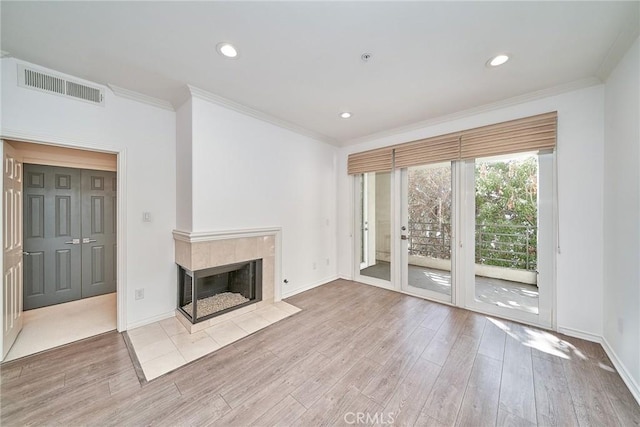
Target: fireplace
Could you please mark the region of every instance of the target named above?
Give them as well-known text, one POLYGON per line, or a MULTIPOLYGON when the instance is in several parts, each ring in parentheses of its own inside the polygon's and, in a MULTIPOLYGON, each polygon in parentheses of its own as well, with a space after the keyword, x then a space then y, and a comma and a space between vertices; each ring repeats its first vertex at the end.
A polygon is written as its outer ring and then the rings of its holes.
POLYGON ((213 317, 221 315, 247 305, 253 304, 262 300, 262 258, 249 261, 231 264, 198 270, 192 272, 178 265, 178 308, 193 324, 207 320, 213 317))

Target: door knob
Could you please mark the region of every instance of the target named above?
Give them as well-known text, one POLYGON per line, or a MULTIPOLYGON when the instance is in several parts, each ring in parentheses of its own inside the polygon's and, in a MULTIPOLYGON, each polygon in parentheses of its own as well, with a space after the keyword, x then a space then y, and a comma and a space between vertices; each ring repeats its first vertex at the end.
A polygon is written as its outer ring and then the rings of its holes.
POLYGON ((96 239, 84 238, 83 239, 82 243, 92 243, 97 241, 96 239))
POLYGON ((401 235, 401 240, 406 240, 408 239, 407 235, 401 235))
POLYGON ((64 243, 66 244, 69 244, 76 245, 80 244, 80 240, 79 238, 75 238, 70 241, 64 243))

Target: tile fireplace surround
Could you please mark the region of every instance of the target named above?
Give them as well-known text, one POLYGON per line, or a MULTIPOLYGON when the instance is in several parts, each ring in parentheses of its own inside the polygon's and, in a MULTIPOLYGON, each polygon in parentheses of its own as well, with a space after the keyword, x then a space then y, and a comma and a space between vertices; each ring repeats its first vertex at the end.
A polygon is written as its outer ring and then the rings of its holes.
POLYGON ((280 229, 276 228, 219 232, 203 232, 191 233, 174 230, 173 234, 175 246, 175 260, 177 264, 188 270, 193 271, 258 259, 262 259, 262 301, 198 323, 193 324, 180 312, 176 309, 176 318, 192 333, 202 330, 239 315, 268 305, 280 300, 280 291, 276 287, 276 278, 279 274, 280 258, 280 229))
POLYGON ((128 331, 128 336, 145 379, 149 381, 251 334, 300 311, 300 309, 280 300, 280 290, 277 285, 280 275, 280 228, 256 230, 208 233, 186 233, 174 230, 175 252, 176 263, 189 270, 193 271, 262 258, 262 301, 251 304, 195 324, 191 323, 180 311, 176 309, 176 317, 163 320, 128 331))

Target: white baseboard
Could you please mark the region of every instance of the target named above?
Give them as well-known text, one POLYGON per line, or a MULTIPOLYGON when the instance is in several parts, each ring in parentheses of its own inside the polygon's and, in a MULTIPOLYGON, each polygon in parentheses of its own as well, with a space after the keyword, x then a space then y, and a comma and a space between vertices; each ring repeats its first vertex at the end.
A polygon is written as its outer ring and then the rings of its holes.
POLYGON ((629 390, 638 403, 640 404, 640 388, 638 384, 629 372, 616 353, 605 338, 594 334, 570 328, 558 327, 558 332, 574 337, 583 339, 601 344, 605 352, 611 361, 629 390))
POLYGON ((175 317, 175 309, 168 312, 155 316, 134 322, 127 325, 127 330, 130 330, 156 322, 163 320, 168 318, 175 317))
POLYGON ((640 388, 638 384, 630 374, 616 353, 603 336, 602 341, 602 346, 611 361, 629 390, 638 403, 640 405, 640 388))
POLYGON ((602 343, 602 337, 598 335, 576 329, 564 327, 557 327, 557 332, 573 337, 582 339, 600 344, 602 343))
POLYGON ((352 281, 354 280, 352 275, 345 275, 339 274, 338 277, 338 279, 340 279, 352 281))
POLYGON ((282 298, 283 299, 287 298, 306 291, 325 284, 338 279, 339 277, 336 275, 315 282, 296 289, 287 291, 283 291, 282 298))

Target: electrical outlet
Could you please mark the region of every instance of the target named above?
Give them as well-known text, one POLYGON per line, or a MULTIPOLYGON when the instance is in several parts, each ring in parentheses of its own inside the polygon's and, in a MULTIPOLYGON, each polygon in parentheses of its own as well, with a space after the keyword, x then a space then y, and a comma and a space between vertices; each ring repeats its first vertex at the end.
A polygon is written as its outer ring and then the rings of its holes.
POLYGON ((149 212, 143 212, 143 222, 151 222, 151 213, 149 212))
POLYGON ((135 300, 139 300, 144 299, 144 289, 142 288, 140 289, 136 289, 135 292, 135 300))

